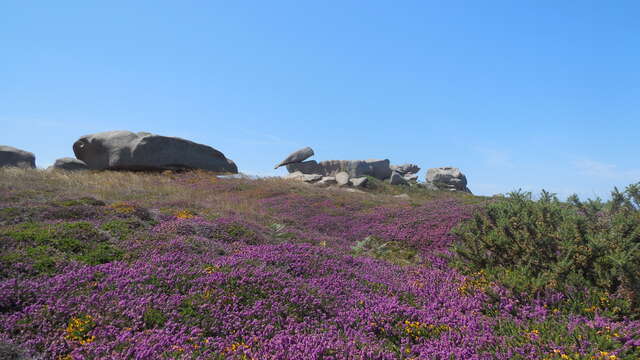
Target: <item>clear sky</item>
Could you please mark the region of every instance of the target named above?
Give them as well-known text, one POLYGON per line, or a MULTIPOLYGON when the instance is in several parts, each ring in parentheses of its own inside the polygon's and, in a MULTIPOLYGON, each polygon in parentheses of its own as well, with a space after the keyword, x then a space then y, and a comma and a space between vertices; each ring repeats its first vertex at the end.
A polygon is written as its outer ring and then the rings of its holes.
POLYGON ((610 188, 640 181, 640 1, 454 1, 297 1, 38 1, 0 1, 0 143, 35 152, 39 168, 48 166, 58 157, 73 156, 71 145, 81 135, 101 131, 123 129, 183 137, 213 146, 235 161, 242 172, 258 175, 283 175, 286 170, 273 171, 273 165, 301 146, 312 146, 317 160, 388 158, 394 163, 414 162, 425 168, 449 165, 459 167, 467 176, 471 190, 478 194, 494 194, 520 188, 536 191, 545 188, 565 196, 574 192, 584 196, 607 196, 610 188))

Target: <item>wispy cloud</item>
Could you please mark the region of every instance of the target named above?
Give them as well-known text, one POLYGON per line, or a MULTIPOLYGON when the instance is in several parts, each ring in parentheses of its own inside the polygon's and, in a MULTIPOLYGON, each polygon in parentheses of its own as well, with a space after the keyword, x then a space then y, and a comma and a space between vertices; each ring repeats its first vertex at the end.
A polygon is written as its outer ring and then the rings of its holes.
POLYGON ((514 166, 510 153, 506 151, 494 148, 486 147, 480 147, 475 150, 481 155, 486 166, 494 168, 510 168, 514 166))
POLYGON ((574 167, 583 175, 585 175, 603 179, 627 181, 640 181, 640 169, 624 169, 620 168, 615 164, 606 163, 592 160, 590 159, 581 159, 574 162, 574 167))

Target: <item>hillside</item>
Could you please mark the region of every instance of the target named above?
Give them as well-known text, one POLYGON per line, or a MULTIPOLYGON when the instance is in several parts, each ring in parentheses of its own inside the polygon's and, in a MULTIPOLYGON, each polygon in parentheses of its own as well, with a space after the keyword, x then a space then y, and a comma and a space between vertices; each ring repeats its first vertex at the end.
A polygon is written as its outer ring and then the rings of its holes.
MULTIPOLYGON (((329 189, 277 178, 255 179, 218 177, 206 172, 171 173, 77 172, 0 169, 0 358, 91 359, 639 359, 640 323, 635 317, 633 286, 625 287, 625 273, 614 279, 581 271, 588 281, 572 292, 558 285, 558 278, 570 285, 582 284, 567 276, 551 278, 556 268, 541 263, 537 269, 551 269, 536 287, 526 281, 534 275, 526 273, 516 281, 504 275, 512 270, 505 264, 474 258, 474 248, 486 255, 492 242, 475 248, 473 236, 497 224, 482 223, 481 213, 493 214, 490 207, 503 199, 388 185, 372 179, 362 192, 329 189), (450 232, 468 219, 467 227, 450 232), (473 229, 473 218, 481 229, 473 229)), ((640 227, 625 227, 614 236, 637 241, 640 227)), ((550 227, 542 238, 562 242, 562 235, 572 232, 550 227)), ((523 259, 545 251, 525 244, 518 253, 523 259)), ((513 235, 514 243, 526 240, 525 232, 513 235)), ((565 209, 570 205, 550 202, 549 208, 565 209)), ((595 255, 582 266, 601 261, 595 255)), ((620 242, 621 253, 633 254, 620 242)), ((547 205, 540 203, 540 211, 546 214, 547 205)), ((503 242, 504 255, 512 248, 503 242)))

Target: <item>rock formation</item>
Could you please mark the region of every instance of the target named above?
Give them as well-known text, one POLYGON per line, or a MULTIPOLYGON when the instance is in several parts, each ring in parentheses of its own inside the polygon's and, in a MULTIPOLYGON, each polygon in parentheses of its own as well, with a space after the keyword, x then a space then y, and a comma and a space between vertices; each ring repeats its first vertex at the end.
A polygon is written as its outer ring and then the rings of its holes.
POLYGON ((156 135, 144 132, 136 133, 128 131, 111 131, 84 136, 74 143, 73 148, 76 158, 86 163, 90 169, 102 170, 106 169, 115 170, 177 170, 200 169, 225 173, 237 173, 237 166, 221 152, 209 146, 179 138, 156 135))
POLYGON ((441 167, 428 169, 426 176, 426 184, 432 188, 434 187, 441 190, 457 191, 470 192, 470 191, 467 187, 467 178, 458 168, 450 167, 441 167))
POLYGON ((303 162, 305 160, 314 155, 313 149, 309 147, 305 147, 292 153, 286 158, 274 167, 274 170, 282 166, 303 162))
POLYGON ((55 163, 48 169, 55 169, 71 171, 84 170, 89 170, 87 164, 80 160, 74 158, 67 157, 61 158, 56 160, 55 163))
POLYGON ((35 157, 33 153, 29 152, 9 146, 0 145, 0 167, 10 167, 31 168, 35 168, 35 157))

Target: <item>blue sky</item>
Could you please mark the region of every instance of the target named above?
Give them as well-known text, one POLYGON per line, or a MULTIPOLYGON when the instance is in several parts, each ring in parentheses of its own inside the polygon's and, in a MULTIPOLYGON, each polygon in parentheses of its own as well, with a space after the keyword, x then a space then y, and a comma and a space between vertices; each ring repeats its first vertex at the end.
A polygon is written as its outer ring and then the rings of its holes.
POLYGON ((640 131, 640 3, 636 1, 347 1, 4 1, 0 5, 0 142, 35 152, 38 166, 45 167, 59 157, 72 156, 71 144, 81 135, 100 131, 124 129, 184 137, 216 147, 236 162, 242 172, 260 175, 283 175, 285 170, 274 171, 272 166, 294 150, 304 146, 313 146, 318 160, 339 159, 388 158, 394 163, 414 162, 425 168, 449 165, 457 166, 468 176, 470 189, 478 194, 494 194, 520 188, 535 191, 544 188, 564 196, 575 192, 584 197, 607 196, 610 188, 640 181, 638 138, 640 131))

